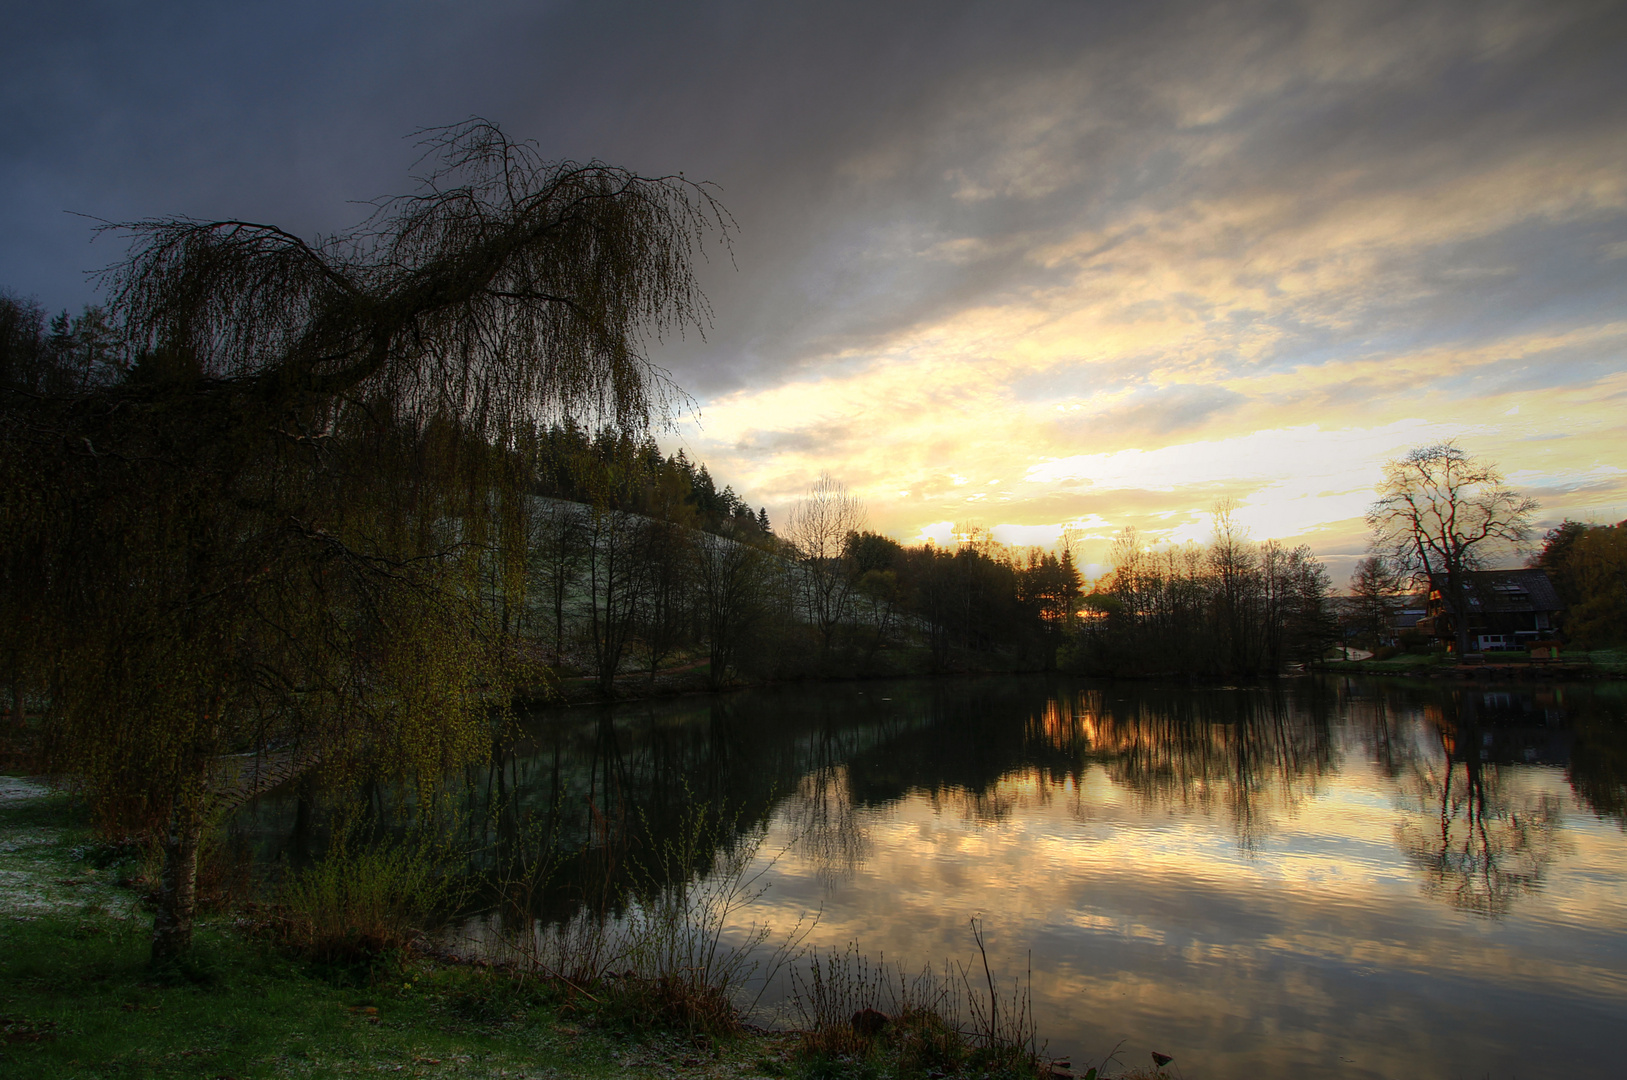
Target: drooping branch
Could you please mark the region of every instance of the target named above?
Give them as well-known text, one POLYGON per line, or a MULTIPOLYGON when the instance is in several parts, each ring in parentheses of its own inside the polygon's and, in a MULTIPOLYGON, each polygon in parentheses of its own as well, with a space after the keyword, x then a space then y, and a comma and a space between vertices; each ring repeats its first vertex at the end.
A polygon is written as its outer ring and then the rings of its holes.
POLYGON ((557 419, 637 431, 660 417, 673 390, 645 353, 652 340, 709 318, 692 266, 702 240, 733 227, 706 187, 673 177, 647 178, 597 162, 553 164, 482 120, 426 133, 437 166, 411 195, 382 201, 358 230, 312 241, 252 220, 153 219, 128 225, 129 256, 103 276, 131 361, 118 379, 57 392, 38 379, 0 394, 0 615, 28 628, 16 666, 48 693, 45 742, 54 769, 76 776, 102 821, 125 831, 166 828, 167 889, 154 954, 186 947, 197 846, 213 786, 258 791, 266 770, 249 781, 216 775, 224 754, 264 763, 290 747, 334 777, 434 777, 490 746, 489 718, 524 680, 490 587, 493 567, 517 563, 537 423, 557 419))
POLYGON ((707 187, 676 177, 646 178, 602 163, 548 163, 483 120, 429 132, 426 142, 442 163, 413 194, 379 202, 372 216, 354 232, 309 243, 278 228, 244 221, 147 220, 130 224, 132 254, 103 277, 137 348, 182 353, 203 380, 250 380, 269 398, 357 396, 388 402, 394 414, 418 422, 440 414, 496 431, 519 419, 534 421, 584 413, 632 431, 659 415, 671 387, 643 353, 649 337, 689 325, 703 328, 711 314, 692 271, 697 246, 710 230, 727 239, 733 224, 707 187))

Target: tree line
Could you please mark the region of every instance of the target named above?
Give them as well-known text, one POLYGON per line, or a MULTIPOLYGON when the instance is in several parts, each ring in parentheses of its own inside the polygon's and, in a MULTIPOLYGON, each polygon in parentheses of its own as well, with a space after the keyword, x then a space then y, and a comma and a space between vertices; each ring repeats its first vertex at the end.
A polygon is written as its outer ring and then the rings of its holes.
POLYGON ((1287 548, 1273 540, 1254 543, 1234 521, 1228 504, 1216 509, 1214 539, 1207 547, 1193 543, 1154 551, 1145 547, 1133 529, 1121 533, 1112 551, 1113 570, 1084 601, 1086 613, 1064 655, 1065 666, 1084 673, 1129 676, 1164 674, 1209 678, 1272 675, 1289 664, 1319 659, 1337 638, 1326 570, 1307 546, 1287 548))
POLYGON ((865 528, 863 506, 838 482, 825 476, 794 506, 780 531, 772 530, 762 509, 755 514, 680 454, 664 458, 650 445, 566 437, 569 463, 545 462, 531 511, 529 597, 522 616, 529 635, 559 666, 588 669, 608 696, 637 672, 653 683, 665 662, 700 663, 713 687, 771 679, 1050 668, 1081 594, 1070 553, 1010 552, 984 538, 949 550, 928 545, 910 548, 865 528))
MULTIPOLYGON (((699 471, 647 448, 624 459, 592 455, 577 459, 590 469, 626 478, 624 494, 585 505, 552 500, 539 506, 533 579, 541 602, 539 624, 552 654, 592 670, 608 694, 639 660, 652 683, 661 663, 676 655, 704 654, 711 685, 790 678, 1064 669, 1089 674, 1136 677, 1159 674, 1204 678, 1270 675, 1321 655, 1338 636, 1325 570, 1308 548, 1250 541, 1223 506, 1217 513, 1214 543, 1152 551, 1131 530, 1121 535, 1113 554, 1115 569, 1087 595, 1070 551, 1012 550, 974 528, 952 546, 907 546, 864 527, 864 507, 839 482, 825 476, 794 506, 777 533, 746 511, 704 520, 699 471)), ((571 490, 604 490, 609 481, 577 478, 571 490)))

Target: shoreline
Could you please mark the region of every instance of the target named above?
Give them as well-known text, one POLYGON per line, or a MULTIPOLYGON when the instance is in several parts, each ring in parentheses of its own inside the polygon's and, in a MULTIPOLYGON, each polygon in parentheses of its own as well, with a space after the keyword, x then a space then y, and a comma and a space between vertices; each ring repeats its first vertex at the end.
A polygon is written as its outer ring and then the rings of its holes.
POLYGON ((1402 662, 1397 657, 1386 660, 1324 661, 1307 666, 1311 672, 1332 675, 1357 674, 1438 680, 1555 682, 1576 681, 1606 681, 1627 679, 1627 666, 1609 662, 1598 662, 1591 659, 1544 661, 1517 660, 1501 662, 1489 659, 1478 662, 1450 663, 1427 657, 1402 662))
MULTIPOLYGON (((868 1033, 841 1023, 834 1039, 825 1033, 757 1028, 738 1014, 716 1033, 694 1022, 653 1021, 646 987, 597 994, 565 981, 414 947, 378 959, 365 968, 298 957, 272 939, 240 903, 199 917, 194 947, 178 965, 154 970, 148 961, 151 915, 97 845, 79 806, 40 778, 0 775, 0 988, 0 1074, 39 1077, 343 1077, 387 1071, 415 1077, 544 1080, 565 1076, 675 1080, 831 1080, 835 1078, 997 1076, 1017 1080, 1067 1080, 1076 1075, 1061 1061, 989 1061, 964 1038, 951 1068, 932 1068, 909 1057, 910 1018, 868 1033)), ((1125 1080, 1163 1074, 1124 1069, 1125 1080)))

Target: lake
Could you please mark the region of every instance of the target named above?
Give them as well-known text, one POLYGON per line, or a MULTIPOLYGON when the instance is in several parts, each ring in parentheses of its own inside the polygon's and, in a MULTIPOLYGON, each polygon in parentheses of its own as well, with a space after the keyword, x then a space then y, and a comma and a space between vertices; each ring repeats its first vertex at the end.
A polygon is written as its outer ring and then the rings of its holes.
MULTIPOLYGON (((1032 677, 792 686, 705 698, 552 711, 531 717, 503 768, 470 778, 470 795, 572 851, 536 911, 552 919, 615 872, 616 837, 643 829, 669 835, 687 806, 725 806, 740 835, 760 835, 755 857, 768 888, 748 914, 783 929, 818 913, 807 942, 917 968, 976 957, 969 920, 979 918, 996 973, 1008 980, 1028 972, 1040 1037, 1080 1070, 1113 1054, 1125 1066, 1144 1066, 1157 1049, 1191 1077, 1362 1076, 1622 1076, 1627 1015, 1627 688, 1619 684, 1518 685, 1303 678, 1268 687, 1201 689, 1032 677)), ((771 1016, 784 980, 764 998, 771 1016)))

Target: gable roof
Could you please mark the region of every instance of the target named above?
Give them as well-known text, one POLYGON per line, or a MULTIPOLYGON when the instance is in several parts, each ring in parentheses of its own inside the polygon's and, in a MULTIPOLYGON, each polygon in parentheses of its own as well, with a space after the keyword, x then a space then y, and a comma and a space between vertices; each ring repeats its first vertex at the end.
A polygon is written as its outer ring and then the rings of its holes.
MULTIPOLYGON (((1564 606, 1544 569, 1522 569, 1474 571, 1466 575, 1465 589, 1469 607, 1474 611, 1486 613, 1549 611, 1560 611, 1564 606)), ((1431 587, 1441 591, 1443 605, 1452 607, 1451 598, 1445 595, 1445 574, 1431 576, 1431 587)))

